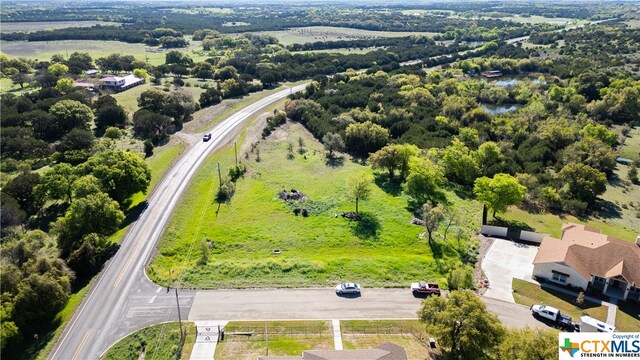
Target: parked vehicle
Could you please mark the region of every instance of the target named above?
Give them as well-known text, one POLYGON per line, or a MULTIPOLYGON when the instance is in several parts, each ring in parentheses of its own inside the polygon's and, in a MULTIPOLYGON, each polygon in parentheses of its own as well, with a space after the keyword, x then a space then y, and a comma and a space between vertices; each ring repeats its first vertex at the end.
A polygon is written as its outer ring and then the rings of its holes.
POLYGON ((440 296, 441 292, 438 284, 432 283, 428 283, 420 281, 422 282, 412 283, 411 285, 411 289, 414 296, 423 295, 429 296, 433 295, 440 296))
POLYGON ((336 294, 340 295, 347 294, 360 294, 361 292, 360 285, 356 283, 344 283, 336 286, 336 294))
POLYGON ((206 133, 205 135, 204 133, 203 140, 204 142, 208 142, 211 138, 212 137, 211 133, 206 133))
POLYGON ((580 318, 580 322, 577 327, 580 332, 615 332, 615 327, 611 325, 597 319, 585 315, 580 318))
POLYGON ((571 317, 567 315, 563 314, 557 309, 549 306, 543 305, 532 305, 530 308, 534 317, 537 317, 549 320, 553 322, 558 326, 565 329, 569 330, 573 330, 575 327, 571 317))

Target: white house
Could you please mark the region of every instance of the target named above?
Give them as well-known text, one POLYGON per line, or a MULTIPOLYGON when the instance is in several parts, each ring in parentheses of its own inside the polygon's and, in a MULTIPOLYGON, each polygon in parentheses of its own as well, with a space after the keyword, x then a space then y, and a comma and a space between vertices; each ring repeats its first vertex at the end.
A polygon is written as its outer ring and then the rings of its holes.
POLYGON ((533 262, 534 266, 533 275, 563 285, 570 285, 585 290, 589 288, 601 292, 605 295, 625 301, 627 300, 640 301, 640 241, 636 244, 613 238, 601 233, 598 229, 590 228, 584 225, 568 223, 562 226, 562 238, 558 239, 548 236, 544 238, 533 262))
POLYGON ((100 79, 100 82, 103 87, 111 89, 117 92, 123 91, 128 89, 145 83, 145 80, 137 77, 133 75, 128 75, 124 77, 114 76, 107 76, 100 79))

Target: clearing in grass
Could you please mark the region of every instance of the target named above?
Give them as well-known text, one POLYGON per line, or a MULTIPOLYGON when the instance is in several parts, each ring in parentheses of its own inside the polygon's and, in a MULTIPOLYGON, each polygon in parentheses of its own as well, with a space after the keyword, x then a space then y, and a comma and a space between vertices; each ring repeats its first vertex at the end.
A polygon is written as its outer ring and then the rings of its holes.
MULTIPOLYGON (((249 154, 242 152, 238 155, 249 171, 236 183, 234 196, 228 202, 216 203, 211 189, 218 188, 217 167, 218 162, 225 182, 227 170, 234 162, 234 147, 229 146, 210 157, 196 175, 169 223, 160 242, 156 257, 148 268, 148 275, 162 285, 171 281, 171 274, 181 273, 183 286, 205 288, 285 287, 328 286, 346 280, 358 281, 366 287, 381 286, 406 286, 417 279, 445 282, 447 269, 443 263, 453 246, 467 246, 454 241, 444 242, 435 259, 432 249, 419 235, 424 231, 423 227, 409 224, 414 216, 407 208, 407 198, 373 185, 370 200, 361 202, 362 220, 351 221, 341 217, 341 213, 355 210, 354 202, 345 197, 345 181, 351 174, 372 173, 371 169, 345 157, 336 162, 327 162, 324 148, 299 124, 291 124, 278 129, 266 140, 254 145, 249 154), (280 192, 293 190, 305 193, 305 200, 288 204, 277 196, 280 192), (295 207, 306 208, 310 216, 296 215, 293 211, 295 207), (301 154, 297 148, 299 137, 304 141, 304 150, 301 154), (296 150, 288 150, 290 142, 296 150)), ((456 205, 467 213, 474 213, 474 220, 460 222, 474 227, 480 218, 477 203, 456 198, 456 205)))

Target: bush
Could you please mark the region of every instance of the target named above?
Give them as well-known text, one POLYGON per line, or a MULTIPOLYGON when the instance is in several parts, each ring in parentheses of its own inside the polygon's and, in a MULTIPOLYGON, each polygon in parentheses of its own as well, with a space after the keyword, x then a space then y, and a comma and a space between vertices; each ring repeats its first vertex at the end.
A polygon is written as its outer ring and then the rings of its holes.
POLYGON ((220 186, 216 194, 216 201, 219 202, 225 202, 230 200, 233 195, 235 191, 235 187, 233 183, 229 181, 227 181, 220 186))
POLYGON ((228 174, 232 182, 236 181, 242 176, 246 173, 246 168, 247 167, 242 164, 238 164, 237 166, 230 166, 228 174))
POLYGON ((115 127, 108 127, 105 132, 104 135, 104 137, 112 139, 118 139, 122 137, 123 133, 119 128, 115 127))
POLYGON ((563 210, 569 213, 580 216, 580 215, 584 215, 588 206, 589 205, 585 202, 577 199, 565 199, 563 203, 563 210))
POLYGON ((471 267, 467 266, 463 267, 459 267, 451 270, 450 269, 447 281, 448 282, 449 290, 470 289, 473 287, 473 271, 471 267))
POLYGON ((143 144, 144 144, 144 150, 146 157, 152 156, 153 155, 154 145, 152 141, 150 140, 145 140, 143 144))

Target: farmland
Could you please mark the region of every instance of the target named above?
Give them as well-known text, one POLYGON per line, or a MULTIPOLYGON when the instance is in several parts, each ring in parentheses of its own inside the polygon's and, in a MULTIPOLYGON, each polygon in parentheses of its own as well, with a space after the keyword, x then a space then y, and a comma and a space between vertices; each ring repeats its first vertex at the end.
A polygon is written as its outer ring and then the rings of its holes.
POLYGON ((99 21, 52 21, 50 22, 3 22, 0 31, 1 33, 24 32, 31 32, 47 30, 60 29, 74 27, 89 27, 97 25, 110 26, 120 25, 119 23, 99 21))
POLYGON ((276 31, 256 32, 256 34, 267 34, 276 37, 281 44, 286 45, 297 43, 304 43, 320 41, 334 41, 343 40, 370 39, 388 37, 401 37, 413 35, 419 35, 432 36, 436 33, 418 32, 401 32, 379 31, 372 31, 348 28, 321 26, 306 27, 294 28, 281 31, 276 31))

